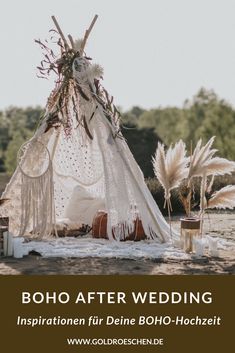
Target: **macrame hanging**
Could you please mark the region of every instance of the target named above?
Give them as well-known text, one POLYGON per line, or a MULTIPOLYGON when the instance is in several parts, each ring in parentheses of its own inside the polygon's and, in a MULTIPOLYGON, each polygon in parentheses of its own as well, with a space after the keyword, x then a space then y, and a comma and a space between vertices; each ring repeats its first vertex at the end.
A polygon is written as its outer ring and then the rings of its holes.
POLYGON ((24 235, 29 231, 31 236, 44 237, 49 236, 53 229, 55 222, 54 199, 53 171, 51 158, 47 147, 36 139, 32 139, 21 147, 18 154, 18 163, 21 174, 21 210, 22 208, 21 218, 20 235, 24 235))

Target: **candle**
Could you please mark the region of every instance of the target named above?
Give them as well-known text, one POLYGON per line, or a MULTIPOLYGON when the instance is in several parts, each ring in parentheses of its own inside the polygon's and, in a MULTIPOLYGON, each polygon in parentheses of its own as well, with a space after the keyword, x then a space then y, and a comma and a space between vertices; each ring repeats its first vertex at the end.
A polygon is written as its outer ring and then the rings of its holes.
POLYGON ((194 239, 193 244, 193 249, 194 251, 196 256, 200 257, 204 255, 205 245, 204 241, 201 239, 194 239))
POLYGON ((22 239, 20 238, 14 238, 13 243, 13 249, 14 257, 17 258, 22 258, 24 254, 22 243, 22 239))
POLYGON ((7 256, 13 256, 13 236, 9 231, 8 233, 8 237, 7 252, 7 256))
POLYGON ((8 248, 8 231, 7 231, 3 233, 3 242, 4 256, 7 256, 8 250, 7 252, 8 248))
POLYGON ((218 240, 215 238, 213 238, 209 236, 207 236, 209 250, 209 254, 214 257, 218 257, 219 256, 218 245, 218 240))

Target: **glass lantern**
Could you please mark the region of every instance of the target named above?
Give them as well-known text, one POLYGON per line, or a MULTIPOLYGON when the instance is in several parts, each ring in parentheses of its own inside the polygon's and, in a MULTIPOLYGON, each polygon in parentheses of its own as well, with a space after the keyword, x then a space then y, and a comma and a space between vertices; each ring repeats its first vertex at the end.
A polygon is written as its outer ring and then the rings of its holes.
POLYGON ((197 238, 201 238, 200 225, 201 224, 200 219, 196 218, 184 218, 180 220, 181 222, 181 245, 185 252, 188 253, 193 252, 195 251, 194 246, 194 239, 197 238))

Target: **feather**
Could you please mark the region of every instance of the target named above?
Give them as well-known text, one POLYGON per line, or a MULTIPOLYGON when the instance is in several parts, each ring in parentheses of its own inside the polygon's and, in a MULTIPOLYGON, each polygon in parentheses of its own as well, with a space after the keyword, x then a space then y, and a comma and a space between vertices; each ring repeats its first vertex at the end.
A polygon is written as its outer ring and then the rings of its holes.
POLYGON ((207 208, 218 208, 223 209, 227 208, 232 209, 235 207, 235 185, 228 185, 219 190, 215 192, 209 200, 207 206, 207 208))
POLYGON ((154 172, 157 178, 163 187, 165 191, 165 198, 168 199, 170 198, 170 191, 173 189, 178 187, 183 179, 187 177, 187 170, 188 158, 186 158, 186 152, 185 143, 181 140, 176 143, 174 147, 171 146, 165 154, 164 146, 159 143, 158 146, 155 157, 153 161, 154 172))
POLYGON ((86 118, 83 114, 82 118, 83 120, 83 124, 86 132, 88 136, 91 140, 93 140, 93 136, 92 136, 88 127, 87 120, 86 122, 86 118))
POLYGON ((4 204, 10 200, 11 199, 0 199, 0 206, 4 205, 4 204))
POLYGON ((95 64, 90 65, 90 73, 89 73, 91 77, 91 78, 95 79, 96 78, 101 78, 103 76, 104 72, 103 67, 98 64, 94 63, 95 64))
POLYGON ((80 51, 82 43, 83 43, 83 39, 76 39, 74 42, 74 48, 76 51, 80 51))
POLYGON ((79 73, 79 80, 86 81, 89 79, 89 80, 93 82, 95 80, 93 79, 98 79, 102 77, 103 75, 103 69, 100 65, 96 64, 91 64, 84 70, 79 73))

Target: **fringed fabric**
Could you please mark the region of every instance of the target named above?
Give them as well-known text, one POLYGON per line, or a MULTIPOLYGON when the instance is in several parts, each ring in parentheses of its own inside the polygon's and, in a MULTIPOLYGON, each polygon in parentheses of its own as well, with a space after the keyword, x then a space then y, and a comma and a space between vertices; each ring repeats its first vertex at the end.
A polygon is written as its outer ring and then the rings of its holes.
POLYGON ((54 201, 53 169, 51 161, 50 160, 48 168, 44 174, 40 176, 36 177, 31 177, 22 172, 21 193, 21 205, 22 209, 21 218, 21 223, 20 230, 19 234, 22 236, 29 231, 31 236, 41 238, 49 236, 52 233, 55 222, 54 201))

